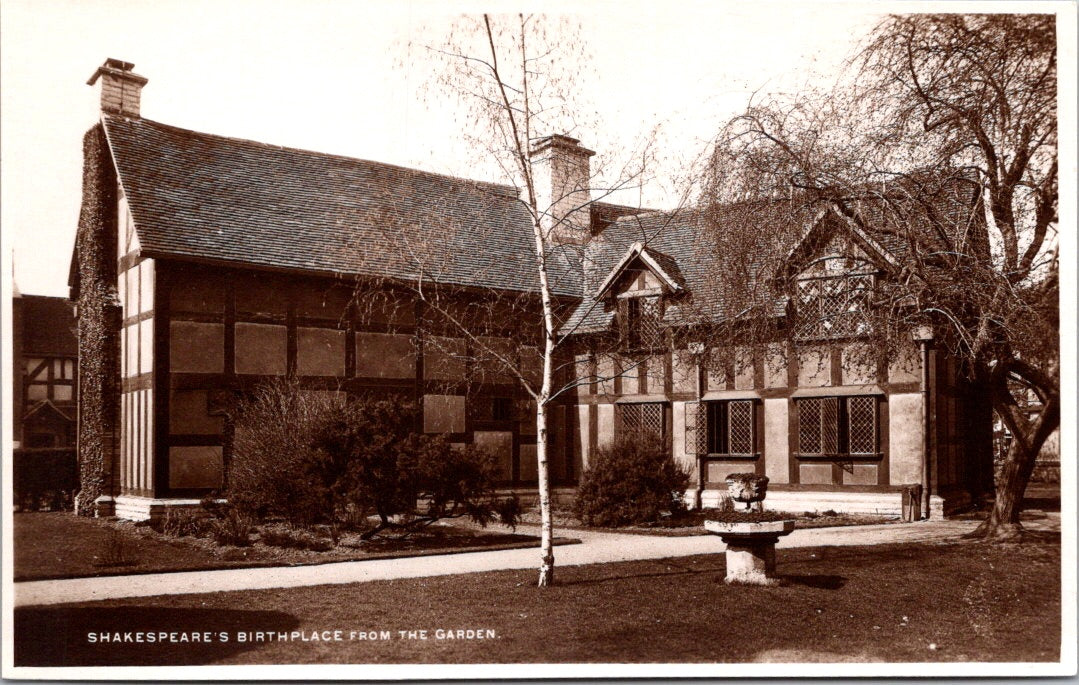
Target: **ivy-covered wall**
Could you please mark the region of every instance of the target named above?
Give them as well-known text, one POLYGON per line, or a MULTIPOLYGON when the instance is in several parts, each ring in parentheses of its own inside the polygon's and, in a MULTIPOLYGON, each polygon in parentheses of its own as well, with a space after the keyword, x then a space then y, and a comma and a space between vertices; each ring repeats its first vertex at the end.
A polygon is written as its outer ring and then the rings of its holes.
POLYGON ((77 272, 74 293, 78 308, 79 394, 78 454, 80 479, 80 491, 75 501, 79 515, 94 515, 94 499, 103 494, 113 494, 113 480, 119 425, 119 335, 121 314, 116 292, 117 273, 116 178, 101 125, 96 125, 85 134, 83 145, 84 157, 83 196, 75 247, 77 272))

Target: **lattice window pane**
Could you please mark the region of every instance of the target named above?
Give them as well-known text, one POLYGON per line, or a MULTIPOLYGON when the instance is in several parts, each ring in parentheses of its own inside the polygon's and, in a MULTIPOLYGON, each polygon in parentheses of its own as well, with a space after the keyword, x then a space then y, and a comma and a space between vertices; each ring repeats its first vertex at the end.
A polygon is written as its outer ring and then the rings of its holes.
POLYGON ((731 401, 728 406, 728 437, 730 454, 753 454, 753 401, 731 401))
POLYGON ((661 297, 656 296, 626 298, 619 302, 620 326, 623 339, 628 342, 630 346, 639 349, 651 349, 662 346, 664 329, 662 320, 663 312, 661 297))
POLYGON ((799 415, 799 452, 807 454, 820 454, 822 450, 821 429, 822 400, 814 398, 799 400, 797 404, 799 415))
POLYGON ((839 450, 838 440, 839 434, 839 398, 831 397, 821 399, 821 431, 823 454, 837 454, 839 450))
POLYGON ((854 274, 836 277, 809 279, 797 282, 796 289, 798 308, 798 321, 795 332, 797 337, 804 339, 843 337, 863 334, 869 331, 869 323, 866 312, 873 287, 873 276, 869 274, 854 274))
POLYGON ((701 402, 687 402, 684 406, 685 448, 687 454, 696 455, 706 454, 708 450, 708 430, 707 417, 705 413, 705 404, 701 402))
POLYGON ((849 450, 850 454, 872 454, 876 452, 877 433, 876 408, 876 397, 848 397, 849 450))
POLYGON ((655 347, 662 341, 662 311, 659 297, 642 297, 640 301, 640 327, 642 342, 647 347, 655 347))
POLYGON ((662 403, 641 403, 620 405, 621 427, 625 435, 652 436, 662 438, 664 434, 664 415, 662 403))

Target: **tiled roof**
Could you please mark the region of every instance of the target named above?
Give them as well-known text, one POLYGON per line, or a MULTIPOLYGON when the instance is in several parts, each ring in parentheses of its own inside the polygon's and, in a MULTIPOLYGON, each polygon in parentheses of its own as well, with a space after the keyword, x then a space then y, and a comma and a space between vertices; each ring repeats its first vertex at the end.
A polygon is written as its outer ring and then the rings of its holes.
MULTIPOLYGON (((530 222, 512 187, 466 180, 379 163, 194 132, 146 120, 105 115, 102 122, 145 254, 329 274, 415 279, 421 274, 442 283, 523 291, 537 290, 530 222)), ((552 288, 556 295, 575 296, 581 292, 579 257, 574 247, 552 249, 550 266, 552 288)))
MULTIPOLYGON (((694 209, 687 209, 674 212, 657 212, 622 218, 612 224, 590 244, 585 269, 585 297, 561 329, 564 334, 608 331, 615 315, 610 307, 591 296, 633 242, 644 242, 650 255, 664 261, 663 269, 678 273, 689 299, 673 298, 664 315, 669 324, 704 318, 715 320, 735 316, 721 286, 726 273, 714 243, 709 237, 712 225, 722 225, 724 221, 741 221, 749 219, 759 225, 762 234, 780 231, 789 233, 794 226, 800 226, 806 221, 806 211, 787 202, 766 200, 733 204, 719 208, 720 217, 694 209)), ((754 260, 745 266, 751 290, 761 266, 754 260)), ((783 301, 773 304, 782 311, 783 301)))
MULTIPOLYGON (((817 204, 793 197, 785 199, 757 199, 700 209, 649 213, 615 219, 589 246, 585 261, 584 298, 560 330, 564 334, 609 331, 614 317, 610 304, 594 299, 593 294, 633 243, 640 241, 654 258, 665 260, 663 269, 679 269, 687 294, 671 298, 664 317, 671 324, 726 320, 744 315, 748 306, 780 316, 786 311, 786 297, 757 286, 765 278, 771 278, 781 255, 790 255, 793 247, 808 248, 809 230, 819 225, 825 231, 841 218, 817 204), (724 259, 724 230, 732 230, 740 260, 724 259)), ((965 245, 976 231, 969 230, 980 214, 972 209, 975 198, 969 184, 947 178, 942 182, 915 178, 916 189, 894 184, 886 196, 872 195, 855 205, 868 231, 861 234, 884 259, 902 260, 910 250, 910 226, 921 229, 916 235, 920 250, 948 249, 948 245, 965 245), (931 228, 930 212, 937 214, 949 235, 943 237, 931 228), (892 211, 883 211, 883 200, 889 201, 892 211), (914 196, 930 201, 913 201, 914 196)))
POLYGON ((22 317, 22 347, 24 356, 77 356, 78 346, 75 332, 76 321, 72 302, 62 297, 22 295, 15 299, 17 315, 22 317))

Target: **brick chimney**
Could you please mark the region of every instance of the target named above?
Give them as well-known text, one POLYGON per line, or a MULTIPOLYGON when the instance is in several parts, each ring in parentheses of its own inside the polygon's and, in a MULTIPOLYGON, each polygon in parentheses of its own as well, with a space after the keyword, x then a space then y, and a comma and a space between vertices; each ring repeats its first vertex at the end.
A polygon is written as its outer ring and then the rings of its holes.
POLYGON ((579 140, 563 135, 551 135, 537 140, 532 144, 529 155, 531 162, 538 209, 543 212, 542 223, 549 242, 583 244, 590 239, 591 219, 590 165, 589 158, 596 153, 581 146, 579 140))
POLYGON ((109 57, 96 71, 86 84, 93 86, 100 78, 101 107, 102 113, 117 114, 136 118, 140 116, 140 100, 142 87, 147 83, 148 79, 132 72, 134 64, 109 57))

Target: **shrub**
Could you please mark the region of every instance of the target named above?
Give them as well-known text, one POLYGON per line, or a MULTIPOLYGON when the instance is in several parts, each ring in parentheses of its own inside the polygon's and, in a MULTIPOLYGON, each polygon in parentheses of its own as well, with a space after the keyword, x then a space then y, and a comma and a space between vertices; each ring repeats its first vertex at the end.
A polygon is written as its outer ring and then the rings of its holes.
POLYGON ((235 508, 229 510, 225 516, 213 520, 210 527, 211 534, 216 544, 221 545, 250 546, 250 534, 252 526, 252 519, 235 508))
POLYGON ((665 510, 676 514, 683 509, 682 499, 690 476, 672 460, 663 442, 657 438, 623 437, 607 447, 597 450, 594 464, 583 474, 574 507, 575 514, 587 525, 616 526, 655 521, 665 510))
POLYGON ((498 469, 495 457, 472 445, 453 447, 441 436, 413 436, 405 444, 399 466, 400 472, 409 485, 410 502, 424 502, 417 514, 428 520, 459 516, 466 516, 483 527, 496 520, 515 528, 521 511, 520 502, 515 495, 501 499, 494 496, 494 483, 498 469))
POLYGON ((278 514, 296 529, 327 523, 333 543, 338 542, 341 529, 368 529, 362 534, 368 538, 386 528, 419 525, 444 517, 466 516, 483 525, 495 519, 515 525, 517 510, 512 502, 497 501, 492 492, 496 468, 492 457, 473 447, 454 449, 441 437, 413 434, 416 406, 403 400, 356 397, 343 401, 323 393, 302 390, 294 380, 277 379, 261 386, 239 406, 226 494, 231 506, 259 521, 278 514), (378 515, 379 525, 370 528, 366 520, 369 514, 378 515))
POLYGON ((325 518, 327 504, 325 479, 317 472, 324 462, 316 444, 316 434, 322 431, 334 412, 342 410, 341 403, 331 394, 303 390, 294 379, 274 379, 261 385, 249 396, 241 400, 237 406, 233 451, 227 474, 227 498, 230 503, 258 521, 277 514, 295 526, 306 526, 325 518))
POLYGON ((156 526, 155 530, 165 535, 176 537, 191 536, 200 537, 206 534, 210 526, 210 521, 192 511, 184 509, 169 509, 156 526))

